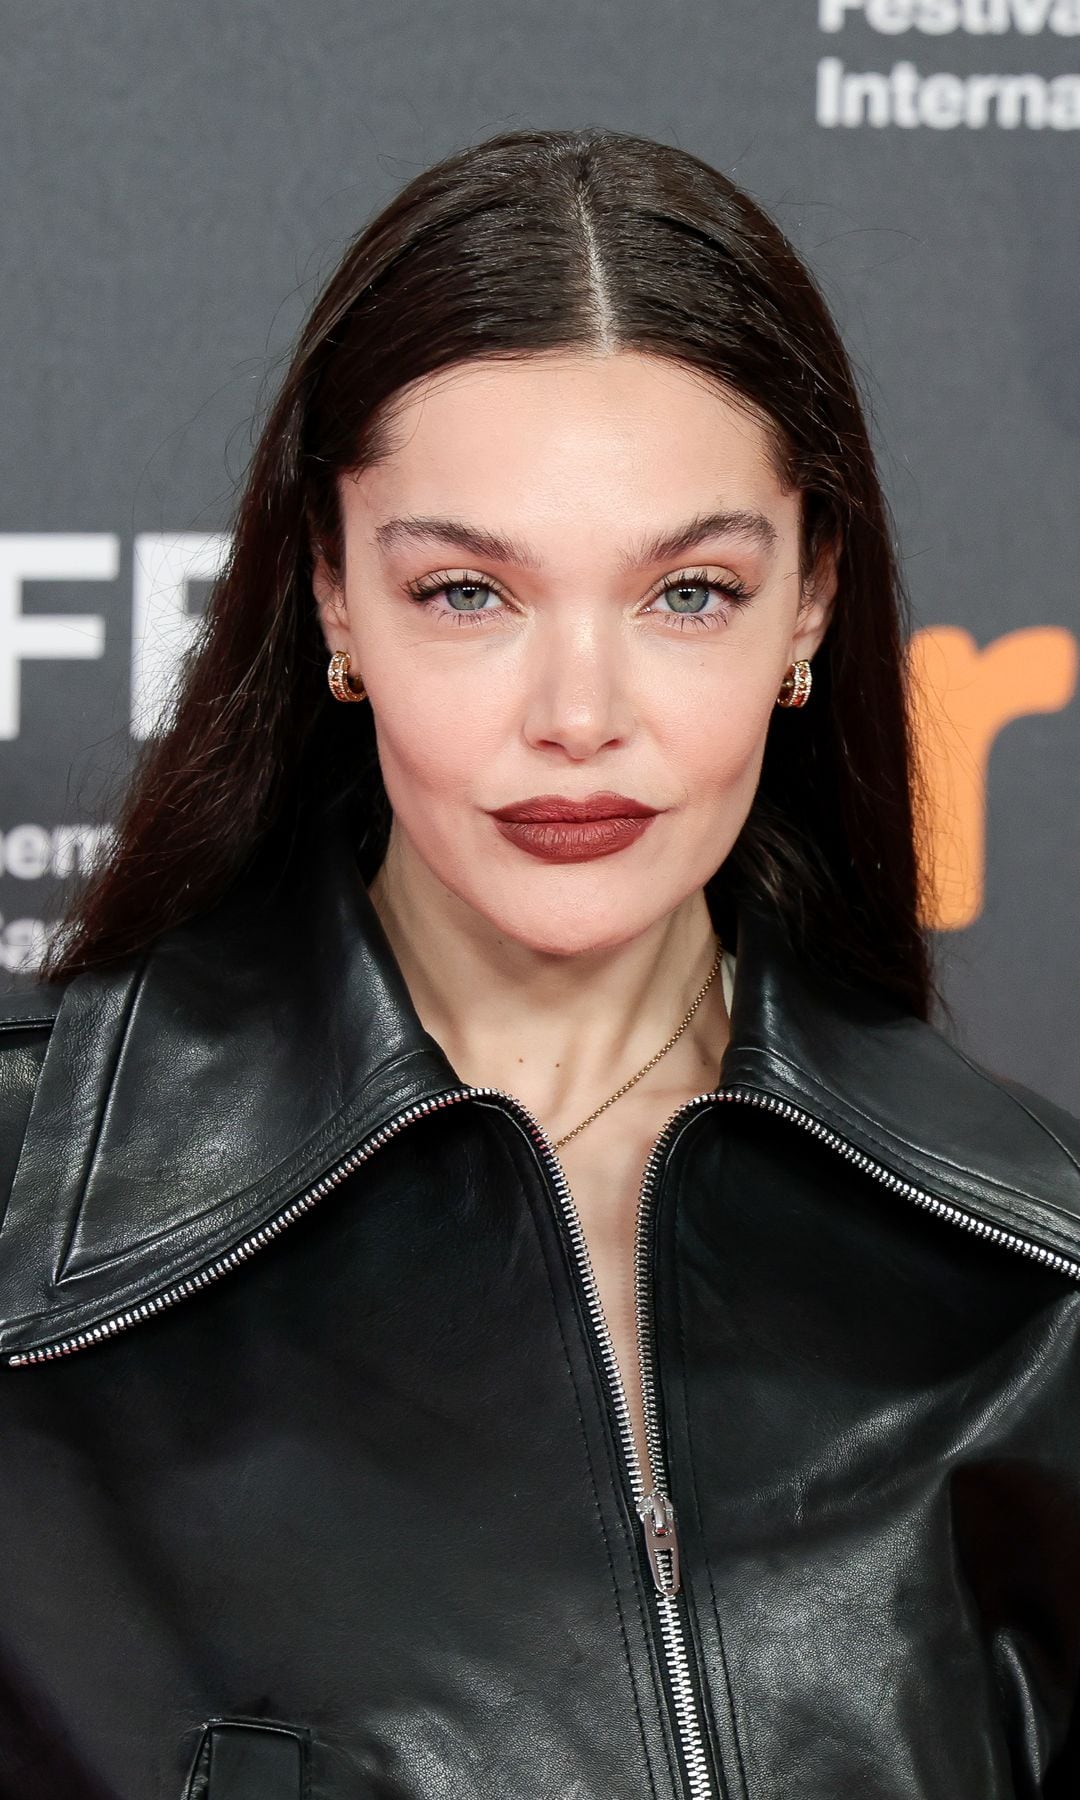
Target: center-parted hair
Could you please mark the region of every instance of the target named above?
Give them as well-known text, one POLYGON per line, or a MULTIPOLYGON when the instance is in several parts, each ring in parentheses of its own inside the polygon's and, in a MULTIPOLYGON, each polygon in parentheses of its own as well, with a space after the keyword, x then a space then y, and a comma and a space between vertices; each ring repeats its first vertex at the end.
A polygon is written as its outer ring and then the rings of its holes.
POLYGON ((519 358, 554 350, 651 352, 701 372, 765 428, 780 486, 801 496, 801 575, 809 580, 823 544, 837 546, 839 586, 806 708, 773 710, 756 797, 739 836, 706 889, 721 934, 732 943, 740 899, 769 908, 799 953, 844 980, 876 986, 925 1019, 932 999, 929 934, 921 919, 916 824, 924 805, 914 749, 906 654, 909 621, 888 514, 853 373, 821 290, 776 223, 727 177, 690 153, 631 134, 598 129, 505 132, 447 158, 412 180, 355 239, 314 305, 260 434, 236 508, 230 559, 210 595, 200 636, 184 661, 167 728, 143 746, 120 802, 111 852, 74 899, 41 973, 56 980, 141 950, 165 928, 209 907, 258 856, 279 867, 305 817, 333 798, 352 808, 360 870, 370 880, 384 855, 390 823, 369 708, 334 705, 311 579, 316 547, 340 568, 339 476, 374 465, 392 449, 394 404, 411 382, 472 358, 519 358))

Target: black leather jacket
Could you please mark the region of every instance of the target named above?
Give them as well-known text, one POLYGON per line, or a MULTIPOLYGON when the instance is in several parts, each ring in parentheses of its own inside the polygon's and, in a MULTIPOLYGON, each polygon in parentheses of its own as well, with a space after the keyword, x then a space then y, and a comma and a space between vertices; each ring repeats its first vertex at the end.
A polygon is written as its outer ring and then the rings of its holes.
POLYGON ((675 1506, 679 1584, 661 1497, 639 1517, 640 1477, 572 1201, 546 1138, 510 1095, 465 1087, 418 1020, 342 833, 329 831, 269 889, 245 886, 120 969, 9 999, 0 1038, 0 1423, 0 1797, 12 1800, 674 1800, 979 1800, 1080 1794, 1080 1122, 966 1059, 934 1028, 811 979, 762 915, 740 915, 732 1033, 717 1087, 680 1110, 659 1139, 642 1188, 639 1297, 656 1484, 675 1506))

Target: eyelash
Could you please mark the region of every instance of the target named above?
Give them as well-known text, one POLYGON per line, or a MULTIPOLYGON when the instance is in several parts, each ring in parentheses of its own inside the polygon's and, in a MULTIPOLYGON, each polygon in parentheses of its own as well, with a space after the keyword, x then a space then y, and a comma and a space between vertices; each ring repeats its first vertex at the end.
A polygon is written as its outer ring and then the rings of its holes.
MULTIPOLYGON (((466 573, 452 580, 440 576, 406 584, 407 592, 417 605, 426 605, 433 611, 442 610, 431 607, 431 602, 447 589, 454 587, 481 587, 489 590, 505 601, 505 596, 496 582, 472 573, 466 573)), ((651 598, 649 604, 671 591, 683 587, 703 587, 724 596, 733 608, 752 598, 751 591, 741 582, 724 583, 709 577, 706 570, 689 570, 666 582, 651 598)), ((717 611, 709 614, 675 613, 658 615, 672 621, 677 629, 712 627, 726 618, 726 611, 717 611)), ((445 616, 451 618, 458 626, 479 624, 493 615, 491 610, 465 610, 447 609, 445 616)))

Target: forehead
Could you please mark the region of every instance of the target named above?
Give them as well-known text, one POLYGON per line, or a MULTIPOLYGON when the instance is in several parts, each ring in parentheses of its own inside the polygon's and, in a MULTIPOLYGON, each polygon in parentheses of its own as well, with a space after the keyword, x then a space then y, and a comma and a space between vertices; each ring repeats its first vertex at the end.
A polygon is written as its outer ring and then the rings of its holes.
POLYGON ((774 466, 769 426, 747 404, 702 373, 665 357, 624 350, 606 354, 560 350, 507 359, 479 358, 426 376, 398 393, 385 416, 387 454, 346 482, 346 504, 372 514, 408 507, 471 514, 481 506, 560 525, 610 512, 651 524, 698 509, 753 507, 769 512, 782 532, 787 510, 794 519, 798 499, 783 492, 774 466))

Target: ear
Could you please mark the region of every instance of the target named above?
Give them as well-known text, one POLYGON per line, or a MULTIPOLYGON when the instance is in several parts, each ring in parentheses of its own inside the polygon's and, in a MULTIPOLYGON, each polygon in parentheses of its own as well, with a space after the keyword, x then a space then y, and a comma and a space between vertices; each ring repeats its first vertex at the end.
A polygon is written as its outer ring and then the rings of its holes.
POLYGON ((349 624, 343 584, 332 571, 322 551, 315 553, 312 575, 312 589, 323 634, 328 649, 331 653, 349 648, 349 624))
POLYGON ((838 545, 830 539, 820 551, 814 568, 804 587, 791 646, 791 660, 811 659, 823 640, 831 618, 838 582, 838 545))

